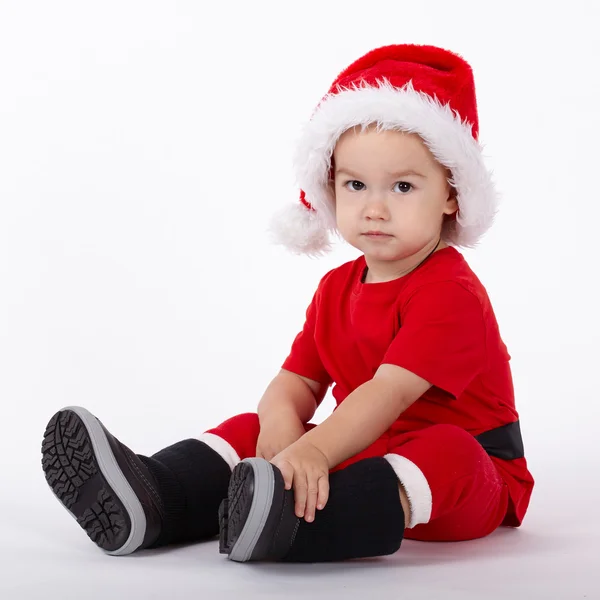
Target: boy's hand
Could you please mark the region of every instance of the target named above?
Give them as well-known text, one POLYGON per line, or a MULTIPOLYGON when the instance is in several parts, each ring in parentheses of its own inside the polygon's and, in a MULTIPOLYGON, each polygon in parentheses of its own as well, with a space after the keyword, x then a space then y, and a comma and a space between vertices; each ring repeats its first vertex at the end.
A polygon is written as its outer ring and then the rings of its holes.
POLYGON ((279 468, 282 473, 287 490, 294 486, 295 508, 296 515, 300 518, 304 517, 307 522, 313 522, 315 515, 315 510, 324 508, 329 496, 329 467, 327 458, 317 447, 305 440, 300 439, 273 458, 271 462, 279 468))
POLYGON ((269 421, 262 423, 257 443, 256 456, 270 461, 275 456, 302 437, 305 434, 306 430, 299 418, 291 418, 277 417, 269 421))

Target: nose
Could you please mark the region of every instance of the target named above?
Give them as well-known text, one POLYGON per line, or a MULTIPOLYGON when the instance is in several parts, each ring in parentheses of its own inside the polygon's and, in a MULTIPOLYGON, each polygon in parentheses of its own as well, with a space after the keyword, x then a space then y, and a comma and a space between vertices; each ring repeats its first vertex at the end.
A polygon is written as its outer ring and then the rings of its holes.
POLYGON ((366 219, 373 220, 387 220, 389 217, 389 211, 386 203, 381 197, 377 196, 373 196, 368 198, 366 203, 365 208, 364 214, 366 219))

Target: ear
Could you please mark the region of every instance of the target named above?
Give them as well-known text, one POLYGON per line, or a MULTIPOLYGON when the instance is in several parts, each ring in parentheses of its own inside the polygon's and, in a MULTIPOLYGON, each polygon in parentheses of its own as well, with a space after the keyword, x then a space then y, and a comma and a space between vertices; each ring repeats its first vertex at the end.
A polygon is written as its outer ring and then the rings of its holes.
POLYGON ((449 215, 455 214, 458 210, 459 207, 457 198, 453 195, 450 195, 447 200, 443 212, 444 214, 449 215))

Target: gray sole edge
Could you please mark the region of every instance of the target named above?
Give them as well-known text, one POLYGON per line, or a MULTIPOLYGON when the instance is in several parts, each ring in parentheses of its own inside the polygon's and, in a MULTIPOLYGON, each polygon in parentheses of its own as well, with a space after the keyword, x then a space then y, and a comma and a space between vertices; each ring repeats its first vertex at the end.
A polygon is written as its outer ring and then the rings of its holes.
POLYGON ((250 510, 248 517, 241 532, 228 557, 231 560, 238 562, 245 562, 249 560, 265 525, 271 508, 274 489, 274 476, 272 468, 268 462, 263 459, 249 458, 242 461, 251 465, 254 473, 254 493, 250 510))
POLYGON ((127 511, 131 522, 131 529, 129 537, 122 547, 113 551, 103 551, 107 554, 117 556, 130 554, 140 547, 143 542, 146 531, 146 518, 143 508, 131 486, 122 472, 115 458, 103 429, 96 417, 84 408, 76 406, 67 406, 60 411, 71 411, 78 415, 86 428, 91 440, 94 454, 102 474, 127 511))

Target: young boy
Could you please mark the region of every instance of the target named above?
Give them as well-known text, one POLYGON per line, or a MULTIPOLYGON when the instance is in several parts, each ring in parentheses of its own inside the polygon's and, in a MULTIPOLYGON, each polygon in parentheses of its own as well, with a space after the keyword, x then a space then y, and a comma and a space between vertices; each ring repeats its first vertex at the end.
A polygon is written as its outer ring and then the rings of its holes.
POLYGON ((51 489, 98 546, 113 556, 179 542, 206 540, 220 533, 220 551, 233 560, 329 561, 390 554, 398 550, 403 539, 460 541, 486 536, 500 526, 520 526, 534 485, 525 461, 507 353, 486 291, 455 246, 472 247, 492 224, 497 198, 478 145, 478 120, 472 70, 466 62, 455 54, 430 46, 398 45, 372 50, 341 73, 317 108, 301 139, 295 159, 302 201, 279 216, 274 228, 281 242, 296 252, 318 254, 328 248, 327 233, 336 231, 363 254, 324 275, 306 314, 306 321, 280 371, 266 390, 256 413, 240 414, 195 439, 184 440, 149 457, 137 455, 113 437, 95 417, 81 407, 64 408, 50 420, 43 444, 43 467, 51 489), (337 409, 318 427, 308 423, 332 383, 337 409))

